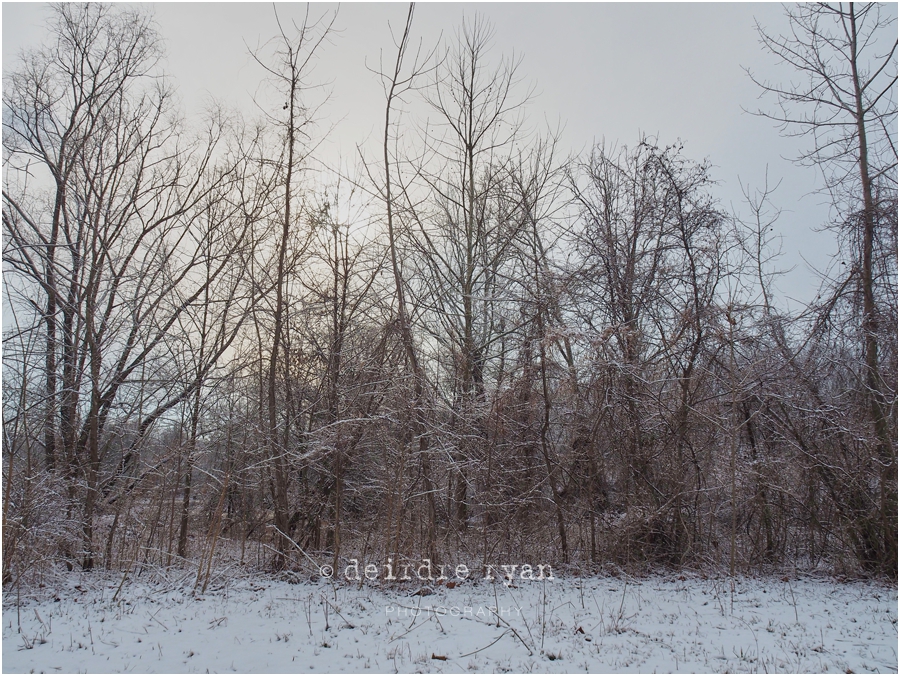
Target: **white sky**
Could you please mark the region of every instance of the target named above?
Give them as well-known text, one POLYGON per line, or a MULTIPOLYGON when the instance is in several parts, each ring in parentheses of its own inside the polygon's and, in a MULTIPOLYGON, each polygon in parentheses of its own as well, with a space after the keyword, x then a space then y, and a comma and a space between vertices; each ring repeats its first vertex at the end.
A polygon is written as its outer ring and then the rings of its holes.
MULTIPOLYGON (((824 269, 836 247, 831 233, 817 231, 829 216, 824 196, 811 194, 820 179, 813 170, 795 167, 788 159, 797 154, 797 140, 782 138, 770 122, 741 111, 759 107, 756 88, 743 71, 744 66, 780 82, 787 82, 793 73, 773 67, 773 58, 761 51, 753 19, 777 33, 786 26, 780 4, 421 3, 416 6, 414 36, 431 46, 439 37, 452 38, 463 17, 481 13, 495 25, 493 57, 514 52, 523 58, 520 72, 538 93, 528 109, 531 125, 563 123, 562 151, 582 150, 601 139, 634 145, 641 131, 656 136, 663 145, 682 139, 686 157, 711 160, 722 206, 740 208, 741 194, 738 180, 760 187, 768 165, 770 183, 784 180, 774 199, 784 211, 777 228, 783 238, 781 267, 795 269, 780 282, 782 304, 790 298, 809 301, 820 283, 808 264, 824 269)), ((253 116, 252 96, 259 87, 264 73, 249 57, 246 45, 255 46, 268 40, 277 31, 270 3, 156 3, 153 8, 166 44, 168 66, 188 115, 199 113, 210 96, 253 116)), ((407 4, 351 3, 341 5, 331 43, 324 46, 315 72, 318 80, 330 82, 331 96, 322 113, 323 127, 336 125, 322 151, 331 158, 354 158, 356 145, 377 137, 384 112, 381 86, 364 64, 376 65, 382 48, 388 60, 394 51, 388 27, 403 28, 407 4)), ((14 68, 19 50, 41 43, 45 4, 2 3, 3 71, 14 68)), ((279 4, 281 20, 302 19, 305 4, 279 4)), ((315 4, 313 16, 337 8, 335 4, 315 4)))

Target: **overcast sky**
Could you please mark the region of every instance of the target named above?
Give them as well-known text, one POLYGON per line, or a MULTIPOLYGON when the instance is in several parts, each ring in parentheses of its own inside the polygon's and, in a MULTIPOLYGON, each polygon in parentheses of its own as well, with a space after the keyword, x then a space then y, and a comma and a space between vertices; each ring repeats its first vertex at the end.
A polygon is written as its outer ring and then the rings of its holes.
MULTIPOLYGON (((774 67, 774 60, 760 49, 754 20, 776 33, 787 26, 779 4, 421 3, 416 6, 414 33, 428 45, 452 36, 463 18, 478 12, 495 25, 493 56, 514 53, 522 58, 520 73, 537 91, 528 111, 532 126, 563 124, 562 149, 577 152, 600 140, 634 145, 641 132, 657 136, 662 145, 682 139, 688 158, 711 161, 723 207, 740 209, 740 181, 759 187, 768 167, 770 182, 784 181, 773 199, 784 211, 777 227, 783 239, 782 266, 795 268, 779 285, 784 302, 789 296, 804 301, 812 298, 820 282, 809 266, 825 267, 836 246, 831 234, 817 231, 829 216, 823 197, 812 193, 820 180, 813 170, 796 167, 788 160, 799 152, 796 140, 782 138, 771 122, 741 111, 764 105, 743 67, 780 82, 789 81, 791 72, 774 67)), ((271 39, 276 29, 272 5, 261 3, 159 3, 152 5, 167 51, 167 69, 176 83, 186 114, 198 114, 210 96, 254 116, 252 99, 264 73, 248 56, 248 49, 271 39)), ((325 125, 336 125, 322 152, 331 157, 353 158, 357 144, 377 137, 384 111, 381 86, 364 64, 376 65, 381 49, 388 59, 393 50, 389 27, 402 28, 408 6, 403 4, 351 3, 340 6, 331 43, 323 46, 315 73, 318 80, 330 83, 331 96, 321 114, 325 125)), ((40 44, 47 10, 44 4, 2 3, 3 73, 14 67, 19 50, 40 44)), ((304 4, 279 5, 281 20, 302 19, 304 4)), ((311 11, 316 16, 337 9, 336 5, 316 4, 311 11)))

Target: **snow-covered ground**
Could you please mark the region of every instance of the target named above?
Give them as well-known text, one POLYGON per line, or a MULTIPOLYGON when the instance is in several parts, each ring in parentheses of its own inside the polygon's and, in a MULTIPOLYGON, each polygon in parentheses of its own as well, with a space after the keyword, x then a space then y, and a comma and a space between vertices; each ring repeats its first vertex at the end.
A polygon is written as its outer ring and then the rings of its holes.
POLYGON ((191 582, 126 581, 115 598, 120 579, 97 574, 73 576, 17 596, 15 589, 3 594, 3 672, 77 672, 453 672, 897 672, 898 600, 896 588, 879 584, 813 578, 715 579, 675 576, 632 579, 602 577, 502 584, 470 579, 450 589, 442 585, 434 588, 336 585, 323 581, 294 584, 269 578, 234 578, 203 594, 191 592, 191 582))

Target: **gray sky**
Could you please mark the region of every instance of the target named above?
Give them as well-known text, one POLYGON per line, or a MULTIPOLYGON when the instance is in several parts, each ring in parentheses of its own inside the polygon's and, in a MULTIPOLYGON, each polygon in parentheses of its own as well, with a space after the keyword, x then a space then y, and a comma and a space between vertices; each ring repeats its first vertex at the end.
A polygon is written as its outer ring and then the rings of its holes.
MULTIPOLYGON (((824 196, 811 194, 820 181, 814 170, 796 167, 787 159, 797 154, 797 140, 781 138, 771 122, 742 112, 742 107, 756 110, 758 92, 741 67, 785 83, 792 73, 774 67, 773 58, 761 51, 753 19, 777 33, 787 25, 778 4, 422 3, 416 6, 414 34, 430 46, 440 37, 451 38, 463 17, 481 13, 495 25, 493 56, 515 53, 522 57, 521 74, 537 93, 528 110, 531 125, 563 123, 562 150, 579 151, 602 139, 633 145, 641 132, 656 136, 663 145, 682 139, 686 156, 699 161, 709 157, 720 185, 716 193, 726 208, 740 208, 741 194, 738 180, 760 187, 768 167, 770 183, 783 181, 773 200, 784 210, 777 228, 784 240, 781 267, 795 269, 779 283, 783 303, 789 298, 809 301, 820 283, 808 264, 824 269, 836 246, 830 233, 816 231, 829 218, 824 196)), ((272 6, 264 3, 158 3, 152 6, 166 44, 167 64, 189 117, 200 112, 210 96, 253 116, 252 94, 259 88, 264 73, 249 57, 246 45, 255 46, 271 38, 276 30, 272 6)), ((355 145, 376 140, 383 115, 383 97, 379 82, 364 66, 377 64, 380 49, 388 60, 394 49, 388 25, 401 29, 408 9, 404 4, 352 3, 341 5, 331 43, 323 46, 314 75, 330 85, 331 97, 321 112, 323 126, 336 125, 322 151, 330 159, 355 157, 355 145)), ((2 3, 3 71, 14 68, 18 51, 42 42, 45 4, 2 3)), ((282 21, 303 18, 305 4, 278 5, 282 21)), ((311 8, 314 17, 338 6, 318 3, 311 8)))

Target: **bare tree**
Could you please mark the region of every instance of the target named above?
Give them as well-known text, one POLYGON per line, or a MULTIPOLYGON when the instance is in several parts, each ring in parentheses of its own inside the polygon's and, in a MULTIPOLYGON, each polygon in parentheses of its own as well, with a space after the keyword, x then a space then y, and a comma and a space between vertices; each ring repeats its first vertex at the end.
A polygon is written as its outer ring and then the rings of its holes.
POLYGON ((700 402, 716 398, 710 390, 709 371, 713 357, 719 283, 724 274, 726 221, 709 192, 711 184, 707 164, 688 161, 677 146, 661 148, 645 137, 634 149, 597 147, 579 173, 571 174, 570 184, 580 215, 576 232, 578 263, 573 275, 579 320, 589 333, 598 364, 589 377, 606 392, 600 413, 610 437, 618 439, 599 452, 612 457, 609 466, 623 473, 610 478, 618 485, 617 507, 631 513, 620 537, 625 561, 647 557, 681 565, 701 537, 699 517, 706 471, 696 449, 710 432, 698 410, 700 402))
POLYGON ((47 384, 59 388, 48 393, 44 435, 48 465, 61 450, 70 517, 81 523, 81 566, 94 566, 94 521, 106 466, 116 475, 136 459, 133 452, 153 425, 197 390, 235 335, 233 331, 203 354, 192 377, 179 370, 176 329, 229 271, 230 256, 244 248, 246 228, 222 232, 232 221, 210 218, 209 204, 220 201, 236 177, 236 163, 215 162, 226 127, 223 118, 212 116, 204 134, 190 139, 169 109, 170 90, 155 71, 158 52, 152 21, 142 13, 97 6, 60 5, 56 10, 57 48, 31 54, 5 94, 4 136, 11 176, 4 189, 3 224, 11 245, 4 251, 9 270, 25 291, 36 288, 47 300, 39 314, 47 330, 47 384), (132 424, 135 432, 119 461, 109 468, 112 451, 132 424), (46 180, 53 186, 51 204, 34 198, 33 181, 46 180), (157 378, 145 378, 147 371, 155 371, 157 378))
POLYGON ((521 222, 511 222, 498 219, 497 188, 504 175, 501 168, 521 131, 521 114, 529 95, 517 95, 517 60, 507 58, 490 67, 488 53, 492 29, 481 16, 462 26, 457 41, 439 66, 426 98, 438 119, 426 131, 426 144, 439 168, 420 171, 431 197, 430 213, 417 212, 416 242, 427 270, 423 300, 442 331, 432 333, 449 353, 452 378, 452 405, 459 428, 450 511, 459 530, 465 530, 467 521, 468 465, 476 462, 482 437, 477 410, 485 393, 485 369, 498 336, 499 302, 503 286, 499 270, 513 258, 514 244, 521 222))
MULTIPOLYGON (((529 381, 534 371, 531 361, 537 351, 541 410, 534 418, 540 420, 538 435, 540 451, 546 473, 543 478, 549 486, 551 500, 554 506, 560 551, 564 562, 568 562, 570 553, 563 497, 566 470, 560 458, 567 455, 558 448, 566 435, 553 432, 554 404, 553 389, 553 381, 567 379, 554 376, 554 364, 549 348, 556 347, 565 363, 568 383, 574 394, 577 388, 571 344, 562 325, 560 276, 553 273, 550 247, 546 241, 552 236, 552 219, 560 209, 564 168, 556 159, 556 138, 546 139, 535 139, 529 151, 521 152, 509 162, 509 179, 506 187, 509 211, 504 216, 504 220, 521 223, 517 237, 522 259, 522 314, 526 317, 524 339, 534 343, 523 348, 524 384, 528 393, 532 387, 529 381)), ((515 279, 509 278, 507 284, 515 284, 515 279)))
MULTIPOLYGON (((385 112, 382 145, 383 176, 376 178, 364 160, 370 182, 375 185, 378 198, 384 204, 391 268, 396 306, 396 317, 407 365, 411 371, 413 383, 413 398, 411 402, 411 424, 401 443, 399 467, 406 467, 407 437, 419 444, 417 454, 425 490, 428 526, 426 548, 432 561, 437 561, 436 542, 436 516, 435 494, 429 456, 430 439, 428 429, 427 411, 428 407, 426 378, 414 337, 406 290, 409 283, 403 274, 401 242, 404 232, 404 224, 408 225, 412 218, 403 218, 404 211, 415 210, 413 206, 404 204, 404 184, 402 178, 394 176, 402 159, 397 156, 396 146, 401 134, 398 119, 403 112, 399 108, 408 95, 419 90, 421 81, 437 67, 425 65, 434 58, 436 49, 423 53, 421 43, 409 64, 409 54, 415 3, 410 3, 405 22, 399 41, 395 39, 396 57, 392 68, 386 71, 381 63, 377 73, 383 84, 385 95, 385 112)), ((390 495, 386 527, 387 552, 398 555, 401 515, 398 519, 398 526, 394 528, 394 506, 402 499, 403 479, 394 485, 390 495)))
POLYGON ((253 56, 269 75, 276 90, 285 100, 281 112, 270 116, 282 133, 282 151, 275 161, 283 195, 280 205, 281 232, 274 253, 274 284, 273 333, 268 357, 266 419, 272 466, 272 489, 276 551, 275 568, 284 568, 290 528, 288 493, 289 473, 283 444, 279 442, 279 432, 286 438, 290 430, 279 430, 277 390, 279 355, 283 342, 286 285, 288 277, 288 252, 291 234, 301 222, 298 218, 296 177, 314 145, 302 141, 309 138, 308 127, 313 122, 314 111, 304 97, 308 89, 307 79, 318 49, 329 34, 334 17, 329 21, 310 21, 308 6, 301 25, 293 24, 293 34, 289 35, 283 27, 276 11, 275 16, 280 34, 274 39, 275 50, 271 65, 256 51, 253 56))
POLYGON ((863 395, 866 401, 880 472, 882 538, 889 568, 896 568, 897 521, 896 516, 896 386, 890 357, 886 363, 880 350, 895 354, 896 332, 885 346, 880 325, 896 304, 895 286, 889 281, 897 272, 880 275, 880 261, 893 259, 897 203, 897 58, 896 19, 876 4, 808 4, 786 10, 791 34, 778 37, 757 26, 763 47, 792 69, 800 81, 784 87, 751 76, 764 93, 776 98, 778 110, 758 113, 777 122, 785 134, 812 138, 811 146, 797 161, 820 169, 834 209, 835 227, 852 260, 843 279, 837 279, 821 312, 830 313, 840 304, 833 302, 856 287, 859 295, 859 334, 863 355, 863 395))
MULTIPOLYGON (((46 362, 47 398, 44 448, 47 463, 52 469, 56 464, 58 427, 54 421, 57 405, 57 316, 62 300, 62 281, 56 274, 55 263, 73 178, 77 173, 91 138, 116 112, 126 87, 150 75, 160 55, 155 32, 147 17, 132 13, 114 14, 110 8, 60 7, 52 20, 51 29, 58 44, 28 55, 21 69, 8 77, 4 87, 4 147, 7 152, 6 161, 25 192, 29 166, 35 161, 49 172, 54 197, 48 214, 49 226, 41 255, 47 259, 40 273, 47 299, 44 314, 47 338, 46 362)), ((29 213, 39 205, 21 204, 29 213)), ((14 188, 10 184, 5 195, 14 188)))

